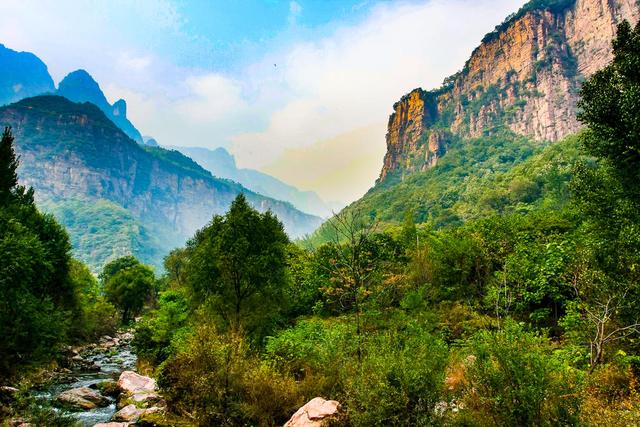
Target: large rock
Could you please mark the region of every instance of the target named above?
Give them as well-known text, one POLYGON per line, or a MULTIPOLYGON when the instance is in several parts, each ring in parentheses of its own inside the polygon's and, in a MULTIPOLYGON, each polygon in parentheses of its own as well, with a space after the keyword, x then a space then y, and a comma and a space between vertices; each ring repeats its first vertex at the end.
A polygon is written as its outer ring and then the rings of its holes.
POLYGON ((478 138, 495 131, 496 125, 503 125, 515 133, 539 141, 557 141, 579 130, 582 125, 576 118, 579 87, 582 81, 612 60, 612 40, 615 36, 616 26, 625 19, 635 24, 640 17, 638 2, 633 0, 576 0, 562 2, 567 6, 550 8, 538 1, 539 6, 525 14, 514 14, 494 32, 486 35, 464 66, 462 71, 446 79, 446 83, 442 88, 430 91, 416 88, 394 105, 394 111, 389 120, 386 138, 387 148, 379 180, 402 179, 433 167, 448 149, 446 134, 450 133, 463 138, 478 138), (448 132, 441 134, 443 127, 448 132))
POLYGON ((112 418, 113 421, 136 422, 145 410, 137 408, 134 404, 131 404, 126 406, 114 414, 112 418))
POLYGON ((146 394, 155 392, 156 388, 156 381, 152 378, 140 375, 132 371, 125 371, 121 373, 117 383, 118 386, 122 391, 133 395, 138 394, 146 394))
POLYGON ((339 414, 341 410, 341 405, 339 402, 331 400, 326 400, 320 397, 316 397, 310 401, 298 410, 285 425, 285 427, 320 427, 326 424, 330 420, 336 418, 339 414))
POLYGON ((109 400, 95 391, 87 387, 78 388, 69 390, 60 393, 56 398, 56 403, 61 406, 71 409, 88 410, 109 405, 109 400))

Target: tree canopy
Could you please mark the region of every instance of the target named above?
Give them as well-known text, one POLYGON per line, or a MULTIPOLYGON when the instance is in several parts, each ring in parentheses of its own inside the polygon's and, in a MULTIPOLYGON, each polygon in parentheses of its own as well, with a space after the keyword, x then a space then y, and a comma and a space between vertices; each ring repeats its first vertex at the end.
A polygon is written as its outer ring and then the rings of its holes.
POLYGON ((286 248, 289 241, 282 224, 271 212, 259 213, 248 204, 244 194, 239 194, 233 202, 228 212, 223 216, 216 215, 208 225, 196 233, 195 237, 187 245, 188 258, 187 273, 187 283, 200 302, 207 302, 220 317, 225 325, 237 330, 242 328, 253 329, 257 328, 278 311, 276 301, 281 297, 286 279, 286 248))

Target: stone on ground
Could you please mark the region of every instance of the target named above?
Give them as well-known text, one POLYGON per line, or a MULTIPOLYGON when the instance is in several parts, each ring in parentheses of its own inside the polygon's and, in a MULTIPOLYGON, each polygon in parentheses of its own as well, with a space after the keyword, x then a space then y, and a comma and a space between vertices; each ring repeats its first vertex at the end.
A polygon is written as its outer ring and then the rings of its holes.
POLYGON ((153 393, 156 389, 156 383, 154 379, 140 375, 132 371, 123 371, 120 376, 117 383, 119 388, 125 393, 136 394, 153 393))
POLYGON ((285 427, 320 427, 326 424, 330 420, 338 416, 341 410, 341 405, 339 402, 331 400, 326 400, 320 397, 316 397, 310 401, 298 410, 285 425, 285 427))
POLYGON ((126 406, 114 414, 112 418, 113 421, 136 422, 145 410, 137 408, 134 404, 131 404, 126 406))

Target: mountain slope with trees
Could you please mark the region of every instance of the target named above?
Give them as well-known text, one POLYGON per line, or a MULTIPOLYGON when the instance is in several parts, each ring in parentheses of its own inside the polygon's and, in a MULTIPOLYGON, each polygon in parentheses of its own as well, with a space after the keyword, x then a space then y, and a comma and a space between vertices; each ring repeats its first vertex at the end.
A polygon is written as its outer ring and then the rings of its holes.
POLYGON ((95 269, 111 259, 133 253, 146 263, 158 265, 163 255, 176 246, 182 245, 188 236, 208 221, 213 214, 225 211, 237 194, 244 192, 250 202, 261 211, 271 210, 281 218, 290 234, 295 237, 310 233, 320 224, 321 219, 298 211, 289 204, 258 195, 231 181, 216 178, 190 159, 177 152, 154 147, 143 147, 131 140, 93 104, 78 104, 56 96, 43 96, 27 99, 0 109, 0 123, 12 126, 17 139, 17 150, 21 156, 21 181, 36 188, 37 201, 55 213, 72 234, 75 253, 95 269))

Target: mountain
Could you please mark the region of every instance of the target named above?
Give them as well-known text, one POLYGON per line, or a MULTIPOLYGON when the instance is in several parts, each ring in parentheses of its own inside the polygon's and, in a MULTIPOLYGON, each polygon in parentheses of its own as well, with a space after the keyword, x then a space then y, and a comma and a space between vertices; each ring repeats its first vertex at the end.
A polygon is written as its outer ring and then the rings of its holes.
POLYGON ((138 143, 143 144, 144 141, 140 133, 126 117, 127 109, 125 100, 121 99, 117 101, 111 106, 97 83, 89 73, 84 70, 77 70, 70 73, 59 83, 58 87, 57 94, 75 102, 89 102, 94 104, 100 108, 106 116, 118 126, 125 134, 138 143))
POLYGON ((576 119, 578 93, 581 82, 612 59, 611 43, 618 23, 625 19, 635 23, 640 15, 640 8, 636 0, 533 0, 509 17, 492 32, 486 35, 459 73, 447 78, 441 88, 429 91, 418 88, 403 96, 393 107, 394 111, 389 120, 386 139, 387 149, 378 183, 394 183, 416 173, 423 172, 435 166, 457 139, 477 138, 498 133, 506 129, 518 135, 528 136, 532 141, 557 141, 578 130, 580 126, 576 119))
POLYGON ((12 126, 16 139, 17 150, 21 158, 20 178, 23 183, 34 187, 38 205, 55 214, 70 233, 76 254, 96 270, 113 257, 133 253, 145 262, 160 265, 163 256, 172 248, 180 245, 215 214, 224 213, 237 194, 243 191, 251 204, 260 211, 271 210, 282 220, 290 236, 298 237, 311 232, 320 224, 321 219, 301 212, 289 204, 259 195, 234 182, 217 178, 181 153, 156 147, 142 146, 131 139, 92 103, 75 103, 59 96, 39 96, 0 108, 0 125, 12 126))
POLYGON ((197 147, 170 147, 188 156, 216 176, 236 181, 249 189, 258 193, 272 198, 289 202, 301 211, 323 217, 329 217, 332 213, 332 208, 326 203, 313 191, 302 191, 271 176, 256 170, 240 168, 236 165, 235 159, 228 151, 221 147, 214 150, 197 147))
MULTIPOLYGON (((435 227, 455 225, 480 216, 485 212, 500 212, 510 206, 525 209, 542 195, 541 188, 552 188, 561 193, 570 175, 566 169, 544 179, 550 182, 544 185, 534 180, 521 180, 488 191, 496 176, 510 176, 509 172, 580 129, 576 116, 580 83, 612 59, 612 43, 618 23, 626 19, 636 24, 640 16, 640 9, 635 0, 536 0, 528 3, 485 36, 461 71, 446 79, 442 87, 432 90, 414 89, 395 103, 388 124, 386 137, 387 149, 379 177, 374 187, 346 209, 372 215, 384 222, 400 222, 409 211, 417 222, 429 222, 435 227)), ((314 235, 317 241, 325 240, 327 229, 325 225, 314 235)), ((568 157, 576 151, 568 150, 563 156, 568 157)), ((571 163, 570 159, 563 158, 563 164, 571 163)))
POLYGON ((5 105, 19 100, 24 98, 47 93, 51 93, 55 91, 54 83, 48 71, 47 67, 38 57, 31 53, 27 52, 18 52, 5 47, 4 45, 0 44, 0 105, 5 105))

